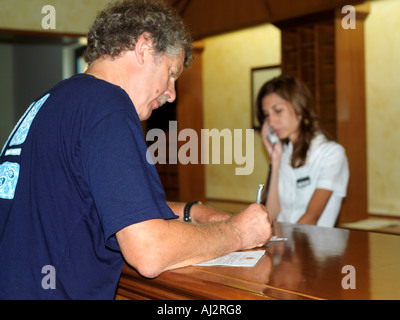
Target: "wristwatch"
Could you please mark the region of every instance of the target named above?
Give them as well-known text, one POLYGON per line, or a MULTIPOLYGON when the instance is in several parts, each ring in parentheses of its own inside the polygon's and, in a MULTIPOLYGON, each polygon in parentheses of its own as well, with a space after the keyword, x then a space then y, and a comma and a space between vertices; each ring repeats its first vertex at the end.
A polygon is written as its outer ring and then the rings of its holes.
POLYGON ((192 206, 198 204, 203 204, 199 201, 191 201, 186 204, 184 208, 184 215, 183 219, 185 223, 186 222, 190 223, 191 221, 190 211, 192 206))

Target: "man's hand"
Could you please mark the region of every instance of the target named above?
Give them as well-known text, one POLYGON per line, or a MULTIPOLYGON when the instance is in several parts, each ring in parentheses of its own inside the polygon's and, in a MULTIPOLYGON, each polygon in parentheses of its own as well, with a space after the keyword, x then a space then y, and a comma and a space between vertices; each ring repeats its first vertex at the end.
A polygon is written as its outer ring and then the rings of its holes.
POLYGON ((240 213, 234 216, 227 222, 231 224, 236 229, 240 236, 241 242, 240 246, 242 250, 250 249, 263 246, 271 238, 272 234, 272 228, 269 217, 268 213, 265 211, 265 207, 259 204, 252 204, 246 209, 240 213))

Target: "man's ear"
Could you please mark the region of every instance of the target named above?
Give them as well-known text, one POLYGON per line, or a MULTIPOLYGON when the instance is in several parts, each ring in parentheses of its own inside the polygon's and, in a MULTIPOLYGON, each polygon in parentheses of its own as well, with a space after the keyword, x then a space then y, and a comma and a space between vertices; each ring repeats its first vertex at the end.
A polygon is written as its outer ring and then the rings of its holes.
POLYGON ((149 33, 142 33, 138 38, 136 42, 135 48, 134 50, 139 64, 144 64, 145 56, 150 53, 151 49, 152 51, 153 42, 149 33))

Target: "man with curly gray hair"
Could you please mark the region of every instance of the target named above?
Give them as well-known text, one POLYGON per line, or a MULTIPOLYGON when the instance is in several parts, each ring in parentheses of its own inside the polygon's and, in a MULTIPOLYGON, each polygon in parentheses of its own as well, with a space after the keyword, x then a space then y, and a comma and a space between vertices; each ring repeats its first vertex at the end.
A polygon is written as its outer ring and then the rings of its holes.
MULTIPOLYGON (((181 66, 188 67, 192 61, 192 40, 189 32, 181 19, 174 9, 161 0, 126 0, 121 2, 113 3, 106 9, 99 13, 88 34, 88 45, 84 55, 85 60, 90 66, 86 73, 100 77, 102 72, 103 80, 115 83, 110 77, 115 77, 117 72, 105 69, 107 62, 114 62, 110 66, 116 64, 124 56, 133 56, 141 50, 146 50, 159 62, 167 56, 173 60, 168 81, 168 86, 174 86, 177 79, 183 70, 181 66)), ((135 106, 141 120, 145 120, 151 115, 151 111, 167 102, 172 102, 175 98, 175 88, 170 88, 165 92, 156 89, 158 96, 158 103, 154 103, 151 107, 142 105, 142 101, 135 103, 139 98, 131 92, 132 88, 123 87, 131 98, 135 106)), ((136 69, 131 78, 142 78, 141 74, 136 69)))
POLYGON ((34 101, 7 141, 0 158, 0 299, 113 299, 124 261, 145 277, 152 278, 167 270, 201 262, 235 251, 264 245, 271 235, 269 219, 264 207, 255 203, 239 214, 233 215, 218 211, 196 202, 186 204, 168 203, 155 167, 147 162, 147 149, 140 122, 149 118, 152 112, 167 101, 175 101, 175 82, 192 59, 190 37, 180 17, 169 7, 159 0, 132 0, 115 3, 99 14, 89 34, 89 43, 85 56, 90 66, 85 74, 76 75, 60 83, 34 101))
POLYGON ((117 4, 113 4, 99 14, 90 31, 88 37, 88 45, 85 55, 85 60, 90 64, 95 60, 104 55, 112 57, 118 56, 122 51, 131 50, 135 47, 137 41, 140 35, 145 34, 153 41, 155 53, 161 54, 166 53, 172 56, 179 56, 181 47, 185 54, 184 64, 187 68, 192 60, 192 41, 191 36, 180 18, 174 10, 162 1, 124 1, 117 4))

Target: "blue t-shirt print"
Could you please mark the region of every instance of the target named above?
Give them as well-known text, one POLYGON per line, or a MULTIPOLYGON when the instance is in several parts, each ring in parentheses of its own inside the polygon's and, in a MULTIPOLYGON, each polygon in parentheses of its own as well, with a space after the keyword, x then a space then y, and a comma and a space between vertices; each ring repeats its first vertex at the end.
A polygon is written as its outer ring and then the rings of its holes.
MULTIPOLYGON (((1 155, 8 156, 17 156, 21 154, 22 150, 20 147, 26 140, 31 126, 40 109, 50 96, 49 93, 38 101, 32 104, 16 126, 8 141, 6 143, 2 151, 1 155), (8 145, 8 149, 6 150, 7 145, 8 145), (9 143, 10 138, 11 142, 9 143)), ((18 163, 6 162, 0 165, 0 199, 13 200, 18 181, 20 169, 20 165, 18 163)))
POLYGON ((0 198, 8 200, 13 200, 19 176, 20 166, 19 164, 15 163, 6 162, 0 166, 0 198))

